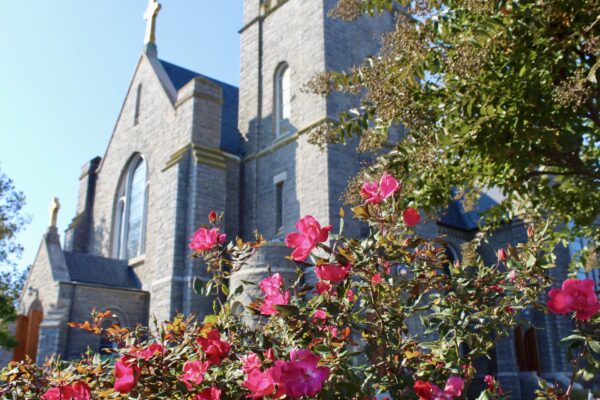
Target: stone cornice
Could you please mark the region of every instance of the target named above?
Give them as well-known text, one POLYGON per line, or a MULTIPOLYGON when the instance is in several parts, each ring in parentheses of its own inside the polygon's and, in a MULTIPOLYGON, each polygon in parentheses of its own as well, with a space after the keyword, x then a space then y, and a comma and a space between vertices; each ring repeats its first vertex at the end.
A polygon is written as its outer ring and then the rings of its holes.
POLYGON ((193 143, 189 143, 172 154, 162 170, 163 172, 178 164, 186 153, 190 150, 192 151, 192 155, 196 164, 202 164, 211 166, 216 168, 225 169, 227 159, 240 162, 240 158, 234 155, 215 148, 208 147, 193 143))
POLYGON ((249 162, 259 158, 261 158, 274 152, 281 148, 286 146, 291 143, 297 140, 299 136, 309 131, 322 124, 327 122, 336 123, 336 121, 332 119, 328 118, 324 118, 319 120, 292 134, 287 135, 277 139, 272 142, 272 144, 256 153, 246 156, 243 160, 243 162, 249 162))

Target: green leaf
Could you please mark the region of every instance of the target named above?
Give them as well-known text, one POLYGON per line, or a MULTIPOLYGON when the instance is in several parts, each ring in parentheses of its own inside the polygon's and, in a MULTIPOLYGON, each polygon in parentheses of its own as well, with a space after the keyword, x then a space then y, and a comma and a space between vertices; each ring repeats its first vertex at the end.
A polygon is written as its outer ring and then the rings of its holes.
POLYGON ((600 354, 600 342, 593 340, 591 341, 589 341, 588 344, 590 346, 591 350, 595 352, 596 353, 600 354))
POLYGON ((205 284, 207 283, 198 277, 194 277, 193 284, 193 289, 196 294, 203 296, 205 295, 205 284))
POLYGON ((573 334, 560 340, 560 344, 564 345, 565 344, 574 344, 580 342, 582 343, 586 341, 586 338, 580 335, 573 334))
POLYGON ((283 316, 297 316, 299 315, 299 311, 298 307, 291 305, 274 305, 274 308, 283 316))

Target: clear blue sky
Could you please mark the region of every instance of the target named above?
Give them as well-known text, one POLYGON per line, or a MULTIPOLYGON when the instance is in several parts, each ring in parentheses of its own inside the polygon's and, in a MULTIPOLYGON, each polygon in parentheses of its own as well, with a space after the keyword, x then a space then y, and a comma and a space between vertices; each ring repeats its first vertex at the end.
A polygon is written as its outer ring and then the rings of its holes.
MULTIPOLYGON (((17 188, 25 193, 27 200, 25 212, 33 218, 19 239, 25 250, 19 265, 23 267, 33 262, 42 236, 48 225, 48 208, 53 197, 59 197, 62 205, 59 217, 59 230, 63 231, 74 217, 81 166, 96 155, 103 155, 143 46, 145 23, 142 18, 148 0, 54 0, 48 1, 0 0, 0 169, 13 179, 17 188)), ((157 43, 160 58, 234 85, 239 83, 239 37, 237 31, 242 27, 242 0, 163 0, 157 27, 157 43)))

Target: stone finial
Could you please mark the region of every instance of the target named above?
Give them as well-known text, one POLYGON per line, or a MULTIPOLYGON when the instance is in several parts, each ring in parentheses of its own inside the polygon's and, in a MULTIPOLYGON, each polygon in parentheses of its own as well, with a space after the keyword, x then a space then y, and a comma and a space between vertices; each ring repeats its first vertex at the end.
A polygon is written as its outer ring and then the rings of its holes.
POLYGON ((155 47, 156 45, 155 31, 156 25, 156 20, 159 12, 161 8, 161 4, 159 4, 157 0, 149 0, 147 9, 144 14, 144 18, 146 21, 146 31, 145 35, 144 44, 147 47, 155 47))
POLYGON ((54 198, 51 203, 49 208, 50 218, 49 227, 51 228, 55 228, 57 227, 57 223, 58 213, 60 209, 60 203, 58 198, 54 198))

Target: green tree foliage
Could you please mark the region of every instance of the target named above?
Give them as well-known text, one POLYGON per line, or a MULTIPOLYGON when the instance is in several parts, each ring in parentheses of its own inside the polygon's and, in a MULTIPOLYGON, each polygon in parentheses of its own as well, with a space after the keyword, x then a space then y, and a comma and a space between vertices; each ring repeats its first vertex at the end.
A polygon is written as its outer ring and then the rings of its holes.
POLYGON ((407 201, 428 211, 436 212, 455 197, 471 203, 484 188, 501 188, 506 200, 488 214, 488 223, 498 223, 507 217, 550 218, 556 227, 570 226, 558 233, 556 239, 583 235, 600 243, 600 228, 597 221, 600 211, 600 87, 599 83, 600 23, 600 0, 424 0, 395 2, 391 0, 341 0, 331 14, 350 21, 366 14, 373 15, 396 8, 396 28, 383 38, 383 52, 349 71, 327 73, 310 83, 312 90, 325 95, 337 90, 362 95, 361 107, 340 115, 340 121, 312 136, 315 141, 343 140, 351 135, 361 135, 361 148, 370 149, 386 142, 389 128, 404 126, 404 138, 382 157, 371 172, 386 169, 406 178, 402 183, 411 197, 407 201))
POLYGON ((9 324, 16 319, 16 313, 15 304, 23 285, 25 274, 17 272, 14 268, 14 258, 20 256, 22 248, 16 240, 16 236, 26 222, 25 218, 22 214, 22 209, 24 205, 24 195, 16 190, 12 181, 0 171, 0 348, 12 348, 16 343, 8 329, 9 324))

